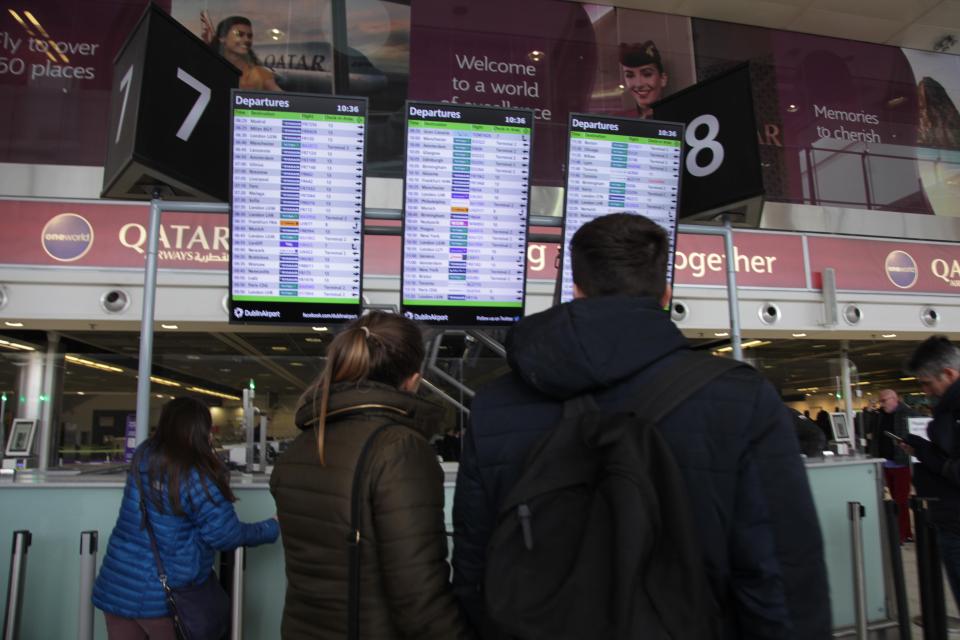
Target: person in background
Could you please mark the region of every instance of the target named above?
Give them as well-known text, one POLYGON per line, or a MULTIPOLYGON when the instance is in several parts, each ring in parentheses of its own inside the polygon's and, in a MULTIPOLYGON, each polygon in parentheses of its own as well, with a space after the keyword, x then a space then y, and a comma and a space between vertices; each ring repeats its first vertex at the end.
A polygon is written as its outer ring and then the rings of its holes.
POLYGON ((420 329, 409 319, 385 312, 372 312, 349 324, 329 345, 325 370, 302 398, 295 420, 301 433, 277 461, 269 485, 276 500, 286 561, 287 588, 281 630, 282 639, 319 638, 341 639, 348 637, 348 595, 350 591, 348 535, 360 541, 359 590, 359 637, 383 639, 454 640, 471 636, 450 588, 443 506, 443 472, 427 439, 441 431, 440 408, 415 396, 425 353, 420 329), (357 532, 351 530, 351 505, 358 462, 362 450, 368 450, 356 487, 360 508, 357 532))
POLYGON ((903 439, 910 435, 908 419, 916 414, 902 401, 894 389, 883 389, 878 393, 880 410, 874 423, 879 457, 885 458, 884 467, 884 478, 898 509, 899 530, 901 543, 913 541, 908 500, 911 486, 910 458, 885 432, 890 432, 903 439))
POLYGON ((823 452, 826 448, 826 439, 822 431, 817 424, 803 414, 796 410, 788 407, 789 412, 792 416, 801 451, 808 458, 818 457, 823 457, 823 452))
POLYGON ((914 466, 914 483, 918 496, 936 498, 928 503, 929 516, 936 530, 943 564, 955 599, 960 608, 960 349, 943 336, 932 336, 919 345, 908 362, 908 369, 915 377, 923 392, 937 401, 932 420, 928 427, 928 440, 912 433, 907 435, 905 443, 899 446, 908 454, 916 457, 920 462, 914 466))
POLYGON ((652 104, 660 100, 668 81, 668 76, 664 69, 658 49, 652 39, 642 43, 620 43, 619 60, 621 68, 623 87, 633 102, 633 107, 623 114, 646 119, 652 118, 654 114, 652 104))
POLYGON ((241 71, 239 89, 274 91, 283 91, 276 82, 272 72, 261 64, 252 48, 253 36, 252 23, 248 18, 241 16, 231 16, 219 22, 215 30, 208 13, 204 10, 201 14, 201 38, 212 48, 219 53, 228 61, 241 71))
POLYGON ((229 551, 239 546, 253 546, 276 541, 279 532, 276 518, 271 518, 255 523, 240 523, 232 504, 236 499, 229 486, 229 475, 223 463, 212 449, 211 414, 206 405, 193 398, 182 397, 170 401, 163 407, 155 433, 136 449, 126 481, 118 519, 109 540, 106 553, 94 587, 93 604, 104 612, 109 640, 174 640, 175 632, 151 543, 141 515, 141 499, 144 500, 170 587, 174 588, 199 584, 211 576, 215 551, 229 551), (142 498, 139 487, 148 488, 142 498))

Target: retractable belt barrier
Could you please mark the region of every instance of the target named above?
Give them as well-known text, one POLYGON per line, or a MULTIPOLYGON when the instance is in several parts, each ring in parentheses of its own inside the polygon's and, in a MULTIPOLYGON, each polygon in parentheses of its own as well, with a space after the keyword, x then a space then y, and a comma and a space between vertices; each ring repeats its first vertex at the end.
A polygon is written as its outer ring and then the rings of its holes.
POLYGON ((897 612, 897 624, 901 638, 910 638, 911 633, 910 624, 910 617, 900 544, 899 518, 898 520, 899 508, 896 502, 892 500, 884 500, 884 507, 886 515, 888 550, 891 565, 897 612))
POLYGON ((864 555, 863 546, 862 521, 865 514, 864 506, 858 502, 848 502, 848 515, 851 526, 851 550, 853 577, 856 636, 858 640, 868 640, 868 631, 864 555))
POLYGON ((915 496, 909 502, 915 518, 915 537, 918 578, 920 590, 921 610, 923 625, 923 640, 947 640, 947 627, 945 601, 939 546, 935 532, 929 520, 928 511, 928 502, 932 499, 915 496))
POLYGON ((3 631, 3 640, 16 640, 19 636, 19 625, 21 614, 26 567, 27 553, 32 541, 32 533, 27 530, 19 530, 13 532, 12 551, 10 565, 3 631))
POLYGON ((98 531, 94 530, 81 531, 80 552, 80 575, 79 598, 78 629, 77 636, 78 640, 94 640, 94 608, 92 600, 92 595, 96 574, 98 546, 98 531))
POLYGON ((242 640, 243 634, 243 607, 244 585, 245 553, 245 547, 241 546, 235 549, 233 555, 233 577, 230 591, 231 603, 230 640, 242 640))

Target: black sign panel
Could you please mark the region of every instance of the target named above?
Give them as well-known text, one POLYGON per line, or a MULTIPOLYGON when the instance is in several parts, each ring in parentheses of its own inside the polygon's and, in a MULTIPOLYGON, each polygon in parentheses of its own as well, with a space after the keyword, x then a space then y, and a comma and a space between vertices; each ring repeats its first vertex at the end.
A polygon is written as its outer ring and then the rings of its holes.
POLYGON ((408 102, 406 106, 407 124, 401 295, 401 309, 406 316, 425 323, 446 326, 509 326, 519 321, 524 313, 526 254, 529 202, 529 185, 533 111, 438 103, 408 102))
POLYGON ((597 217, 614 213, 626 213, 644 215, 664 228, 670 241, 668 283, 672 281, 673 252, 675 247, 682 172, 684 128, 682 124, 649 120, 571 113, 568 132, 568 156, 565 195, 562 265, 560 283, 560 302, 567 302, 573 298, 573 281, 570 263, 569 242, 580 227, 597 217))
POLYGON ((156 5, 150 4, 115 60, 108 134, 108 146, 104 177, 103 198, 149 199, 154 186, 159 186, 164 199, 226 201, 228 194, 228 146, 229 124, 227 117, 231 89, 237 88, 240 72, 156 5))
POLYGON ((367 99, 284 93, 234 91, 232 101, 232 154, 230 308, 232 322, 290 324, 324 324, 355 319, 361 310, 364 175, 367 99))
POLYGON ((733 221, 758 226, 762 206, 763 186, 751 86, 749 65, 743 64, 725 73, 699 83, 673 95, 653 106, 656 118, 686 123, 685 139, 686 149, 683 202, 680 213, 680 221, 711 220, 725 213, 732 214, 733 221))

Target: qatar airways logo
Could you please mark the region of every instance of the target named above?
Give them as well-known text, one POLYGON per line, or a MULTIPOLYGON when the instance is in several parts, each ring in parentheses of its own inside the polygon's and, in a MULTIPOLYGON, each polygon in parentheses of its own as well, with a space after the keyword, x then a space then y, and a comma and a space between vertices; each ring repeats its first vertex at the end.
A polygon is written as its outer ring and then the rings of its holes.
POLYGON ((896 250, 889 253, 886 258, 884 264, 885 271, 888 278, 896 287, 903 289, 908 289, 914 286, 918 279, 918 270, 916 262, 911 255, 904 251, 900 250, 896 250))
POLYGON ((75 213, 61 213, 49 220, 44 227, 41 234, 41 240, 42 246, 47 255, 56 260, 63 262, 71 262, 79 259, 86 255, 94 243, 94 233, 92 225, 83 217, 75 213))

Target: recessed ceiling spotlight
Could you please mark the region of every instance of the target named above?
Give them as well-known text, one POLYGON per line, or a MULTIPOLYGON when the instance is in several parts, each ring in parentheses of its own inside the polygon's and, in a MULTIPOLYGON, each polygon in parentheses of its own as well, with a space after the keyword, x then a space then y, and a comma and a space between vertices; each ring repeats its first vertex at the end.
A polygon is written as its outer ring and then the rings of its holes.
POLYGON ((798 333, 794 333, 790 334, 795 338, 800 338, 805 337, 808 335, 805 333, 802 332, 798 333))
POLYGON ((729 336, 729 332, 716 332, 713 334, 717 337, 727 337, 729 336))
POLYGON ((5 321, 4 324, 9 327, 19 328, 24 326, 25 325, 21 322, 9 321, 5 321))
POLYGON ((328 327, 324 326, 314 326, 313 325, 312 330, 319 332, 325 332, 329 330, 328 327))
POLYGON ((180 327, 176 324, 161 324, 161 328, 171 330, 176 330, 180 327))
POLYGON ((885 338, 893 338, 897 337, 897 334, 895 333, 890 333, 886 334, 882 334, 882 337, 885 338))
POLYGON ((279 345, 274 345, 276 346, 271 346, 271 350, 278 352, 283 352, 288 351, 288 347, 287 346, 279 345))

